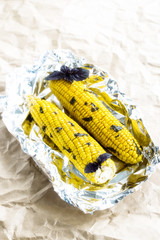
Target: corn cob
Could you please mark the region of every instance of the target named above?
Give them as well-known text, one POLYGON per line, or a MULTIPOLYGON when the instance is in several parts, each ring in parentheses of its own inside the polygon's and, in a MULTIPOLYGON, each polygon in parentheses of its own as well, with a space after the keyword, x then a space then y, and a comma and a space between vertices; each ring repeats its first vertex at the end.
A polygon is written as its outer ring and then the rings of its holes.
POLYGON ((105 152, 103 148, 84 130, 75 122, 53 104, 52 103, 33 96, 28 96, 28 103, 30 112, 34 120, 37 124, 53 141, 63 154, 67 156, 77 169, 85 176, 87 180, 97 184, 101 184, 105 182, 113 177, 115 173, 115 166, 114 162, 110 158, 111 154, 105 152))
POLYGON ((60 73, 58 76, 58 71, 52 73, 46 77, 46 80, 52 80, 49 82, 49 86, 53 94, 59 99, 62 104, 69 112, 74 119, 84 127, 85 127, 90 134, 105 148, 108 150, 119 159, 127 163, 132 164, 142 161, 142 154, 140 145, 137 141, 124 125, 121 124, 116 118, 89 89, 82 84, 76 74, 77 80, 74 76, 74 69, 70 69, 62 65, 60 73))

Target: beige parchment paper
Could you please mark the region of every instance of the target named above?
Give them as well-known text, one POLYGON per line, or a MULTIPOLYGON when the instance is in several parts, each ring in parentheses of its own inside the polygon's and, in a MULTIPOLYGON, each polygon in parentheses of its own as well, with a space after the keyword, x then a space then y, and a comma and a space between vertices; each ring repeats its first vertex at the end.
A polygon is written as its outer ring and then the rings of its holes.
MULTIPOLYGON (((111 73, 117 81, 122 92, 126 93, 141 108, 145 125, 155 144, 160 146, 160 36, 160 0, 127 0, 114 0, 110 1, 100 0, 48 0, 44 1, 40 0, 0 0, 0 94, 5 94, 5 80, 9 71, 24 64, 32 64, 37 56, 49 49, 63 48, 68 49, 79 56, 85 57, 89 62, 95 64, 111 73)), ((31 158, 22 151, 17 140, 8 132, 4 124, 0 118, 0 240, 27 239, 86 240, 84 239, 94 240, 133 239, 158 240, 160 236, 160 166, 156 166, 156 171, 146 182, 142 184, 139 190, 128 196, 119 203, 110 209, 96 212, 92 215, 87 214, 61 200, 54 190, 46 177, 35 167, 31 158)))

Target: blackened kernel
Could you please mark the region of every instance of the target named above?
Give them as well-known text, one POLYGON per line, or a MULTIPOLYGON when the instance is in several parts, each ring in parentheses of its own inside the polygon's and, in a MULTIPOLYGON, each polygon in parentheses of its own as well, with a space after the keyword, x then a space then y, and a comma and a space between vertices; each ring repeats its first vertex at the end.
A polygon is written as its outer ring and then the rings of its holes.
POLYGON ((42 126, 42 129, 45 133, 46 130, 46 126, 42 126))
POLYGON ((98 110, 100 108, 96 107, 92 107, 91 110, 91 112, 94 112, 98 110))
POLYGON ((74 125, 72 122, 68 121, 68 122, 71 126, 75 126, 74 125))
POLYGON ((77 156, 73 155, 73 159, 76 159, 76 157, 77 156))
POLYGON ((72 152, 70 148, 67 149, 67 150, 70 154, 72 152))
POLYGON ((86 103, 85 101, 84 105, 88 105, 87 101, 86 103))
POLYGON ((123 129, 121 126, 111 125, 110 129, 111 129, 116 132, 117 132, 123 129))
POLYGON ((95 107, 97 106, 93 103, 91 103, 91 106, 95 107))
POLYGON ((50 132, 50 137, 53 138, 52 134, 50 132))
POLYGON ((43 113, 43 109, 44 108, 40 107, 40 112, 43 113))
POLYGON ((97 106, 93 103, 91 103, 92 108, 91 109, 92 112, 94 112, 98 110, 100 108, 96 107, 97 106))
POLYGON ((64 128, 60 127, 59 127, 54 128, 58 131, 56 132, 59 132, 64 128))
POLYGON ((87 142, 86 145, 90 146, 92 144, 89 142, 87 142))
POLYGON ((69 152, 70 154, 72 152, 70 148, 67 149, 67 148, 63 146, 63 149, 69 152))
POLYGON ((70 104, 74 105, 74 104, 76 101, 75 97, 72 97, 71 101, 70 99, 70 104))
POLYGON ((94 119, 90 116, 91 117, 86 118, 88 117, 84 118, 81 119, 87 122, 89 122, 93 120, 94 119))
POLYGON ((88 134, 82 133, 75 133, 74 136, 76 137, 80 136, 78 137, 84 136, 88 136, 88 134))
POLYGON ((114 137, 117 138, 120 136, 120 135, 119 134, 114 137))
POLYGON ((57 115, 57 112, 53 112, 53 113, 57 115))
POLYGON ((28 121, 31 122, 33 121, 33 118, 30 113, 27 118, 28 121))

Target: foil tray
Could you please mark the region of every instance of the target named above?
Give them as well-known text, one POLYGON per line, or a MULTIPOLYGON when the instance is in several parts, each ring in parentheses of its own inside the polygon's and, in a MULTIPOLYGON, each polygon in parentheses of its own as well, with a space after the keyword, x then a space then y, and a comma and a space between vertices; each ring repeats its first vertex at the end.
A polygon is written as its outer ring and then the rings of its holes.
POLYGON ((159 149, 152 141, 143 123, 142 116, 138 108, 131 99, 128 98, 124 93, 120 92, 117 82, 112 77, 109 73, 89 63, 83 58, 79 58, 68 50, 55 50, 48 51, 36 61, 34 65, 22 66, 9 74, 6 83, 6 96, 0 96, 0 109, 2 113, 2 118, 7 128, 19 141, 23 151, 32 157, 36 164, 48 177, 54 189, 63 200, 79 208, 85 213, 92 213, 97 210, 101 210, 109 208, 117 203, 129 194, 136 190, 142 182, 146 181, 153 172, 156 164, 160 162, 159 149), (92 77, 88 80, 83 82, 103 103, 123 125, 125 125, 134 136, 142 147, 144 161, 133 165, 128 165, 119 160, 115 157, 112 159, 115 161, 117 170, 114 178, 105 184, 99 186, 87 182, 84 176, 70 163, 68 158, 60 152, 58 148, 47 137, 43 135, 39 128, 34 123, 30 125, 29 118, 29 111, 26 102, 27 95, 32 94, 42 98, 43 97, 49 101, 54 101, 58 107, 69 115, 62 106, 58 100, 51 92, 45 79, 49 72, 60 69, 63 64, 69 67, 84 67, 89 70, 92 77))

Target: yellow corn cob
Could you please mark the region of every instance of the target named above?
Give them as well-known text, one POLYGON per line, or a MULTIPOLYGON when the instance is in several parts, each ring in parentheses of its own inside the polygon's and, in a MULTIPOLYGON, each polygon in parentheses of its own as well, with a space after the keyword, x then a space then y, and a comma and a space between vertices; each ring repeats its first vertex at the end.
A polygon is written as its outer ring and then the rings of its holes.
POLYGON ((94 94, 79 81, 74 81, 72 83, 63 79, 57 80, 53 80, 53 82, 50 78, 49 86, 52 92, 60 101, 64 107, 68 110, 72 117, 84 127, 85 127, 90 134, 104 147, 112 153, 118 158, 123 161, 130 164, 134 164, 138 162, 142 161, 142 154, 140 146, 137 141, 127 129, 126 127, 122 125, 94 94))
POLYGON ((83 129, 75 122, 53 104, 45 100, 32 96, 28 96, 28 103, 30 112, 33 118, 37 124, 52 140, 57 146, 63 154, 67 156, 77 169, 85 176, 87 180, 97 184, 101 184, 105 182, 113 177, 115 173, 115 165, 113 161, 109 158, 111 155, 105 152, 103 148, 83 129))

